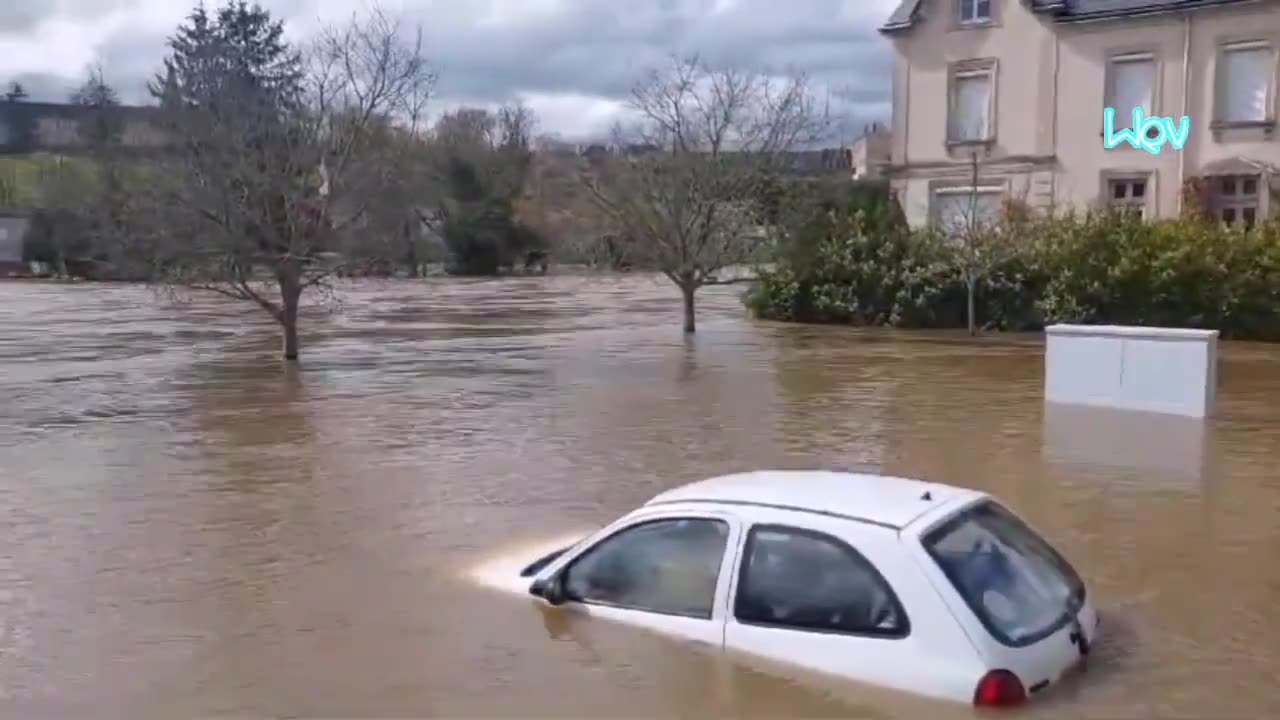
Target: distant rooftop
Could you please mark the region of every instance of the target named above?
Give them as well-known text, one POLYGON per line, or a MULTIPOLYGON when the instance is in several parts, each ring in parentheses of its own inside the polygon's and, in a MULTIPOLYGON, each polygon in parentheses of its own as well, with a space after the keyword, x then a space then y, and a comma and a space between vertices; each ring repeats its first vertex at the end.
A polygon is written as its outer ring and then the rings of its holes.
MULTIPOLYGON (((1022 0, 1033 12, 1049 16, 1060 22, 1126 18, 1153 14, 1202 9, 1236 4, 1264 2, 1268 0, 1022 0)), ((918 19, 925 4, 923 0, 902 0, 880 29, 883 33, 911 28, 918 19)))

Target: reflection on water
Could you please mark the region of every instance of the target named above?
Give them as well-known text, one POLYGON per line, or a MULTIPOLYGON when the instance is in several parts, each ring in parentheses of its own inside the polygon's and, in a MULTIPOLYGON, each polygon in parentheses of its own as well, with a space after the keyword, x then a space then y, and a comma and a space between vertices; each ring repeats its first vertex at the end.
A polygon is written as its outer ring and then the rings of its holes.
POLYGON ((1199 418, 1095 407, 1046 403, 1043 418, 1045 457, 1051 462, 1075 466, 1081 475, 1094 477, 1117 487, 1128 481, 1148 485, 1154 482, 1165 488, 1181 488, 1198 493, 1205 478, 1208 423, 1199 418))
POLYGON ((302 369, 282 370, 274 328, 259 311, 206 299, 173 309, 144 289, 0 283, 0 714, 6 717, 378 716, 637 717, 717 716, 971 717, 968 707, 937 706, 863 687, 725 660, 629 629, 586 624, 459 580, 458 570, 500 546, 608 521, 663 489, 712 474, 759 467, 870 467, 990 490, 1024 513, 1071 556, 1094 589, 1107 621, 1090 670, 1029 713, 1035 717, 1265 716, 1280 672, 1280 629, 1271 621, 1280 593, 1280 479, 1280 351, 1267 346, 1225 345, 1218 415, 1200 428, 1133 426, 1121 418, 1085 417, 1042 405, 1041 343, 1034 337, 988 339, 759 324, 746 321, 733 293, 704 292, 698 338, 681 337, 677 293, 651 280, 554 277, 496 282, 388 282, 348 288, 340 315, 308 315, 302 369))

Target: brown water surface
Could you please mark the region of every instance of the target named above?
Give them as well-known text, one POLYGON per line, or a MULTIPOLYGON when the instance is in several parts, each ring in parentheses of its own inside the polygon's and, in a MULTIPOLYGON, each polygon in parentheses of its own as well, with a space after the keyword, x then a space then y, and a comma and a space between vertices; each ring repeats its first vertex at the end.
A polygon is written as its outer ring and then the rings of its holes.
POLYGON ((204 299, 176 308, 142 288, 0 283, 0 717, 714 717, 971 717, 973 711, 782 672, 751 669, 633 630, 582 623, 460 581, 458 570, 504 544, 610 520, 665 488, 722 472, 761 467, 868 467, 992 490, 1030 518, 1067 552, 1091 585, 1108 622, 1088 673, 1027 713, 1034 718, 1268 717, 1280 708, 1280 348, 1226 344, 1219 415, 1207 424, 1042 408, 1042 345, 1036 337, 983 339, 751 323, 730 292, 703 292, 697 339, 682 339, 674 289, 649 279, 549 278, 494 282, 395 282, 346 288, 342 313, 307 317, 302 369, 281 369, 274 328, 253 309, 204 299))

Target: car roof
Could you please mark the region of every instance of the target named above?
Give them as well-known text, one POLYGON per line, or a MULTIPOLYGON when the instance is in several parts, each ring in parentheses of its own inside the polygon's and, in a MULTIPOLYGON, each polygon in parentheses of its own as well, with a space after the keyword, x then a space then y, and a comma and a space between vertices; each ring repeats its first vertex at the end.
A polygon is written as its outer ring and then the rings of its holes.
POLYGON ((646 506, 687 503, 757 506, 833 515, 895 529, 901 529, 923 514, 944 504, 960 503, 984 497, 984 493, 948 485, 892 476, 834 471, 790 470, 761 470, 719 476, 677 487, 657 495, 646 506))

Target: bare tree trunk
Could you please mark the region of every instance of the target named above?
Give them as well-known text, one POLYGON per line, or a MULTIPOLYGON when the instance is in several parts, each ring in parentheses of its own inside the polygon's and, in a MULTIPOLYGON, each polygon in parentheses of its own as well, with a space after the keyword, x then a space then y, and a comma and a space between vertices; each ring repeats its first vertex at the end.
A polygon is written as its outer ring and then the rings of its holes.
POLYGON ((975 281, 971 278, 966 281, 967 293, 967 316, 968 334, 971 336, 976 336, 977 332, 975 314, 975 281))
POLYGON ((281 294, 281 303, 279 320, 283 331, 283 356, 286 361, 297 362, 299 355, 298 315, 302 288, 297 269, 288 264, 278 275, 281 294))
POLYGON ((683 299, 683 308, 684 312, 683 331, 686 333, 695 333, 696 329, 695 310, 695 294, 697 287, 692 284, 683 284, 681 288, 683 299))
POLYGON ((409 278, 420 278, 420 264, 418 260, 417 253, 416 239, 414 236, 414 229, 411 221, 406 221, 403 227, 403 237, 406 243, 407 256, 406 258, 409 269, 409 278))

